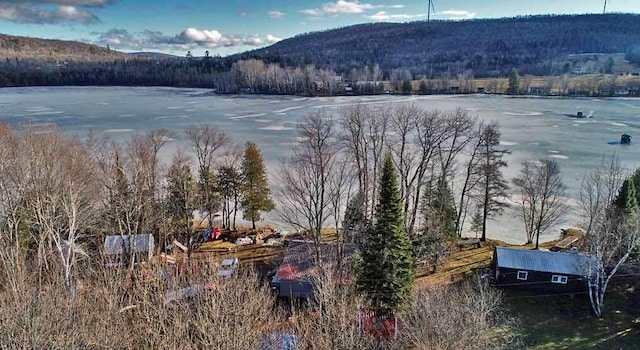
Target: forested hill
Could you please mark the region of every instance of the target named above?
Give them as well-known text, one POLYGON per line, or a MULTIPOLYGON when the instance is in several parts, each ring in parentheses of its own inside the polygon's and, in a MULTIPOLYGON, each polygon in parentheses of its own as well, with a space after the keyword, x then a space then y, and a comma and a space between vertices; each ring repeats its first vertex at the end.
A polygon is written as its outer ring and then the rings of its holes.
POLYGON ((126 57, 125 53, 112 50, 94 45, 73 41, 68 41, 44 39, 26 37, 12 36, 0 34, 0 58, 32 59, 48 61, 98 62, 111 61, 126 57))
POLYGON ((378 65, 386 72, 399 68, 406 68, 413 76, 424 74, 428 76, 454 75, 472 71, 477 76, 506 76, 514 67, 527 74, 540 75, 561 74, 566 67, 566 55, 572 53, 628 53, 640 44, 640 15, 630 14, 607 14, 603 15, 585 15, 539 16, 459 21, 443 21, 400 23, 370 23, 301 35, 282 41, 272 46, 237 55, 241 58, 260 58, 267 61, 279 62, 286 66, 312 63, 321 68, 332 68, 338 72, 348 72, 351 68, 378 65))

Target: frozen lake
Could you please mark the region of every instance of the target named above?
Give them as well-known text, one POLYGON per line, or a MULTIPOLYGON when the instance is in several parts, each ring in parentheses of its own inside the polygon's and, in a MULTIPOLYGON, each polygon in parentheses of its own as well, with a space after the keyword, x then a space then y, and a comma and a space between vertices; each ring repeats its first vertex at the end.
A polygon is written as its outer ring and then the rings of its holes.
MULTIPOLYGON (((56 124, 66 133, 84 136, 90 131, 106 134, 117 140, 125 140, 133 134, 157 128, 169 129, 172 140, 163 155, 167 157, 178 148, 186 146, 184 128, 194 124, 211 123, 228 133, 236 143, 241 144, 250 139, 258 144, 268 165, 273 166, 289 154, 291 142, 295 142, 297 122, 311 112, 320 111, 334 114, 344 107, 359 103, 388 105, 411 102, 427 109, 452 110, 459 107, 484 120, 498 120, 501 126, 503 145, 513 152, 508 157, 509 166, 505 174, 509 180, 519 172, 521 161, 550 157, 556 159, 561 166, 571 203, 575 204, 580 183, 585 174, 599 164, 603 156, 616 153, 628 168, 633 169, 640 164, 637 144, 622 146, 615 144, 623 133, 628 133, 640 140, 640 99, 542 98, 523 98, 483 95, 437 96, 378 96, 311 98, 271 96, 219 96, 209 94, 207 90, 193 89, 106 87, 56 87, 52 88, 0 88, 0 121, 16 127, 28 123, 35 125, 56 124), (569 118, 564 114, 574 114, 579 111, 594 117, 586 119, 569 118)), ((515 217, 515 211, 510 210, 500 219, 490 223, 488 236, 516 243, 525 241, 522 225, 515 217)), ((574 213, 568 216, 562 227, 575 226, 580 218, 574 213)), ((559 232, 555 229, 540 240, 555 238, 559 232)))

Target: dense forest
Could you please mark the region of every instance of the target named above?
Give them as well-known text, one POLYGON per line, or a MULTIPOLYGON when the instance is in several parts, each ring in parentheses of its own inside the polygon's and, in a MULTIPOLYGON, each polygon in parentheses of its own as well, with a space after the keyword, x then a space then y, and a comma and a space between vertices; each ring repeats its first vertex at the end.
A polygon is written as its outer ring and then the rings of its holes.
POLYGON ((605 74, 638 73, 636 64, 640 63, 640 16, 628 14, 555 16, 540 16, 455 22, 447 21, 365 24, 297 36, 266 48, 227 57, 193 56, 179 57, 149 53, 143 54, 127 54, 83 43, 4 36, 0 36, 0 87, 74 85, 161 86, 196 87, 216 89, 220 93, 248 93, 324 95, 381 93, 385 91, 436 93, 448 92, 453 84, 461 89, 457 92, 476 92, 476 88, 464 89, 465 83, 477 78, 508 77, 516 68, 522 76, 567 76, 573 72, 605 74), (622 70, 615 68, 611 53, 618 53, 623 66, 622 70), (412 87, 411 80, 431 80, 420 88, 412 87), (392 86, 383 86, 382 81, 390 82, 392 86))
POLYGON ((608 15, 539 16, 463 21, 442 21, 403 23, 371 23, 302 35, 277 43, 272 46, 239 55, 244 58, 259 58, 269 61, 276 61, 286 65, 315 64, 320 67, 329 67, 339 72, 345 72, 358 67, 379 65, 382 70, 389 71, 399 68, 408 69, 414 77, 425 74, 429 77, 448 75, 454 76, 470 70, 478 77, 507 76, 515 67, 524 74, 541 75, 558 75, 564 72, 564 57, 571 53, 622 53, 630 51, 640 41, 640 16, 629 14, 606 14, 608 15))

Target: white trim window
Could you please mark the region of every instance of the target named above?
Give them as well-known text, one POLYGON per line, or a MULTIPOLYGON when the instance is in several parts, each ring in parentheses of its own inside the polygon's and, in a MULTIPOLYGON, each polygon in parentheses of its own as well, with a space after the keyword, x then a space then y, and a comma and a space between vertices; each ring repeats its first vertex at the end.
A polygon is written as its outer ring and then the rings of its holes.
POLYGON ((561 275, 552 275, 552 277, 551 282, 554 283, 563 284, 567 284, 568 278, 567 276, 561 275))
POLYGON ((528 278, 528 271, 518 271, 517 274, 517 279, 520 280, 525 280, 525 282, 528 278))

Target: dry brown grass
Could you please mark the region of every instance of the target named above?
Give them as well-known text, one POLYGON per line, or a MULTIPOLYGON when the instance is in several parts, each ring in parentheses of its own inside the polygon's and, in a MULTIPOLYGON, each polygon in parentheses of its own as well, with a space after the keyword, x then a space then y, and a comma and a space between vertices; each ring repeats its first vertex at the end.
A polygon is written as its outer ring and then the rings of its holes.
MULTIPOLYGON (((240 274, 230 279, 220 279, 215 276, 217 256, 207 258, 204 252, 202 257, 193 260, 169 278, 163 278, 158 272, 160 267, 149 265, 139 267, 131 271, 124 269, 85 268, 79 271, 80 279, 74 295, 65 294, 62 274, 54 269, 40 272, 35 270, 0 271, 0 315, 0 348, 23 349, 93 348, 145 349, 150 348, 175 349, 258 349, 267 337, 277 332, 293 333, 300 349, 360 349, 376 347, 378 341, 361 335, 358 328, 358 311, 362 304, 349 282, 337 283, 329 268, 317 281, 317 299, 293 310, 293 317, 287 320, 287 313, 272 295, 263 280, 245 264, 241 265, 240 274), (214 283, 215 289, 196 297, 170 302, 166 301, 167 292, 189 286, 199 286, 207 282, 214 283)), ((478 299, 476 294, 465 294, 457 287, 448 286, 426 292, 421 288, 412 307, 398 316, 402 320, 399 337, 380 344, 384 349, 423 348, 424 344, 441 344, 442 338, 428 338, 426 343, 414 337, 423 333, 425 318, 419 315, 466 315, 469 310, 482 311, 481 305, 470 303, 484 300, 494 306, 496 294, 486 294, 489 299, 478 299), (433 310, 432 305, 442 305, 438 310, 433 310)), ((496 326, 480 316, 465 321, 469 330, 474 329, 476 333, 459 333, 451 344, 467 344, 466 348, 477 348, 479 332, 487 330, 494 336, 496 326)), ((430 319, 429 326, 433 329, 448 329, 453 318, 430 319)), ((240 247, 253 252, 263 248, 240 247)))
MULTIPOLYGON (((431 273, 431 266, 423 265, 418 266, 416 278, 416 284, 418 287, 423 286, 433 286, 446 285, 457 282, 471 275, 475 272, 489 267, 493 256, 493 251, 496 246, 505 246, 526 249, 533 249, 535 244, 515 245, 495 240, 489 240, 481 244, 482 248, 460 250, 454 245, 449 246, 450 253, 444 258, 440 260, 435 273, 431 273)), ((548 249, 554 246, 560 239, 540 243, 540 249, 548 249)), ((569 229, 566 234, 581 236, 582 232, 578 230, 569 229)))
POLYGON ((49 271, 44 279, 35 272, 9 276, 17 281, 18 290, 0 289, 0 312, 3 316, 0 320, 0 348, 31 349, 81 348, 130 349, 164 348, 171 349, 205 348, 214 349, 256 349, 265 336, 276 330, 281 320, 280 313, 276 312, 275 300, 256 274, 247 269, 232 279, 219 279, 209 272, 201 270, 190 276, 182 276, 174 286, 151 270, 143 268, 132 271, 112 269, 99 269, 88 273, 74 296, 64 294, 63 281, 57 271, 49 271), (214 282, 215 290, 194 298, 166 303, 165 296, 168 290, 201 284, 205 282, 214 282))

